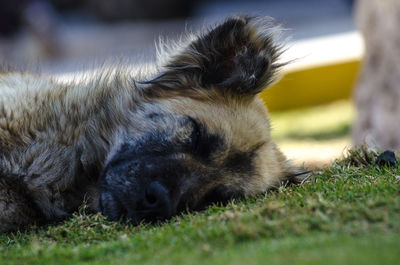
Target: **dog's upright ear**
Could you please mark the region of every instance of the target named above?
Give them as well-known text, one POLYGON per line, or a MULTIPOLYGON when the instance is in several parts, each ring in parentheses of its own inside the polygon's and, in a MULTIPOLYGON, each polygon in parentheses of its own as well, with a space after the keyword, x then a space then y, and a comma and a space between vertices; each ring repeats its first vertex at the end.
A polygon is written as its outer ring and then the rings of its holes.
POLYGON ((166 89, 170 92, 178 90, 190 90, 199 92, 199 89, 216 90, 224 94, 229 93, 235 95, 254 95, 260 92, 272 82, 275 73, 283 65, 277 62, 278 58, 281 54, 281 46, 276 43, 277 27, 273 25, 272 19, 267 17, 257 17, 239 16, 230 18, 223 23, 194 38, 189 44, 179 49, 174 50, 168 54, 167 62, 163 66, 161 72, 154 78, 144 83, 157 85, 157 87, 166 89))

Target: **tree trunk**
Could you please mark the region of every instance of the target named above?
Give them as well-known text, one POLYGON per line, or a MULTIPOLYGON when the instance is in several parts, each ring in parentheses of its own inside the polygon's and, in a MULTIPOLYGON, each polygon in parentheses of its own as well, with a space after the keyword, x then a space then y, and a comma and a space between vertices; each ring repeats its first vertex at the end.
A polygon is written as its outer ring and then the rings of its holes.
POLYGON ((360 145, 364 143, 383 149, 391 149, 400 150, 400 0, 359 0, 356 5, 355 13, 356 21, 364 37, 366 46, 366 53, 362 71, 356 92, 355 97, 358 114, 353 130, 353 137, 355 145, 360 145))

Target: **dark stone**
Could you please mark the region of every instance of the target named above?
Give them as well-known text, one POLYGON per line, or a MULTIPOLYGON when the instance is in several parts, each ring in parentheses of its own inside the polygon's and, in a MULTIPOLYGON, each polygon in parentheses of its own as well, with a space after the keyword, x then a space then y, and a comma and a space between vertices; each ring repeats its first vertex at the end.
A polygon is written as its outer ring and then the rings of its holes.
POLYGON ((397 160, 394 152, 390 150, 387 150, 385 151, 377 157, 376 162, 376 164, 381 165, 385 165, 394 166, 396 165, 398 161, 397 160))

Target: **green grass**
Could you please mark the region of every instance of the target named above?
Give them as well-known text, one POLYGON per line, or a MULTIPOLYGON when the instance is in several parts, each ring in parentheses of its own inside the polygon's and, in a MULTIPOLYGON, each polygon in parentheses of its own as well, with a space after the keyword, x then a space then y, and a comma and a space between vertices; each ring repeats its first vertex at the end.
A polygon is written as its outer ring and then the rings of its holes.
POLYGON ((400 166, 391 167, 374 165, 373 161, 377 154, 359 150, 352 153, 350 157, 336 162, 330 167, 316 171, 303 185, 286 187, 257 197, 241 201, 234 201, 224 207, 215 205, 202 212, 185 214, 162 224, 133 226, 110 222, 98 215, 87 215, 83 209, 72 218, 63 223, 42 228, 33 228, 23 232, 0 235, 0 264, 118 264, 317 264, 398 264, 400 259, 400 166))
POLYGON ((272 129, 272 137, 276 140, 281 142, 287 140, 303 141, 312 140, 322 141, 349 137, 352 123, 355 115, 355 110, 353 105, 349 100, 345 100, 324 105, 305 108, 282 112, 271 113, 272 129))

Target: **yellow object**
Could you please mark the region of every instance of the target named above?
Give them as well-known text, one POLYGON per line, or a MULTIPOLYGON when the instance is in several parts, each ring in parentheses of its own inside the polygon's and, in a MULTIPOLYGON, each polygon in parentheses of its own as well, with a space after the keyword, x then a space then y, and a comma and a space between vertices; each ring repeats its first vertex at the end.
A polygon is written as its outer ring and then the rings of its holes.
POLYGON ((358 71, 360 66, 360 60, 348 60, 350 61, 335 62, 319 65, 311 65, 307 67, 286 72, 281 80, 260 94, 260 96, 270 111, 278 111, 321 104, 337 100, 350 98, 353 92, 353 88, 356 83, 358 75, 358 71))

